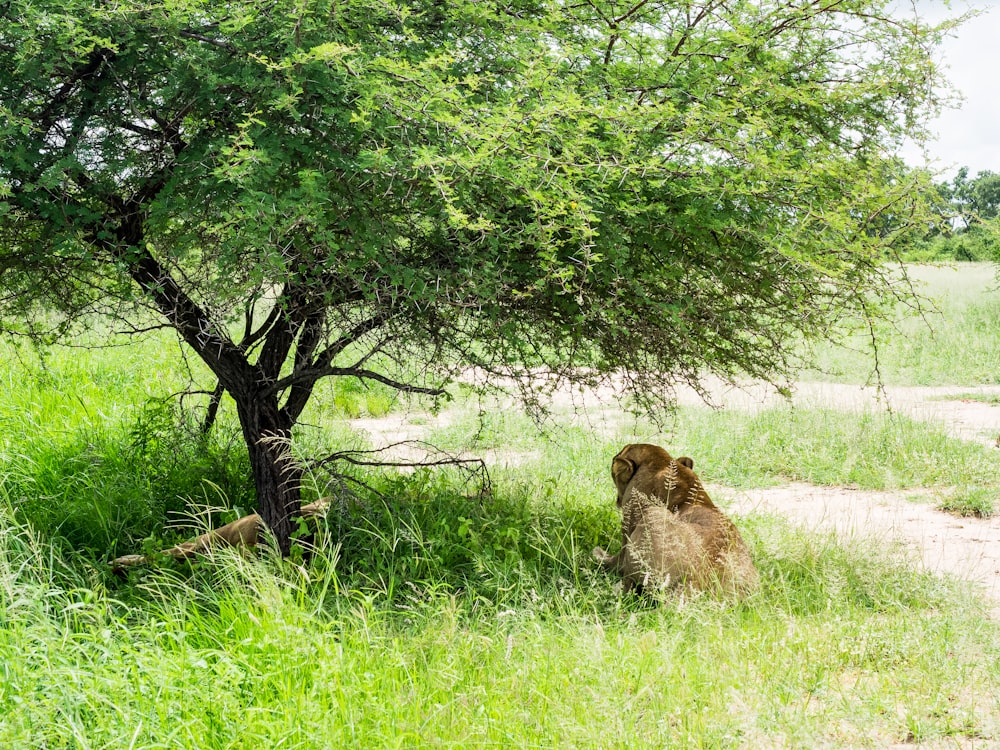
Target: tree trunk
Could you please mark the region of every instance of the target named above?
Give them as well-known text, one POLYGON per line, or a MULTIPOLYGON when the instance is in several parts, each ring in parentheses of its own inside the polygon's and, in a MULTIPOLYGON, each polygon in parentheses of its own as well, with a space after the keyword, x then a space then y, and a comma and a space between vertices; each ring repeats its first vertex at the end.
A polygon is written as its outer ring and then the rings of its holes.
POLYGON ((237 399, 237 409, 248 451, 258 500, 258 512, 265 525, 275 535, 282 556, 290 554, 292 528, 291 517, 298 514, 301 504, 301 485, 302 469, 290 453, 291 422, 278 407, 276 398, 261 399, 251 397, 246 399, 237 399))
MULTIPOLYGON (((181 287, 173 276, 156 259, 145 242, 145 206, 142 202, 120 200, 117 244, 108 243, 107 248, 115 259, 125 263, 133 280, 147 293, 168 321, 217 376, 220 384, 234 398, 249 455, 257 495, 259 516, 275 536, 283 557, 291 553, 291 516, 300 512, 302 469, 291 456, 289 443, 293 419, 289 412, 279 409, 277 394, 261 395, 260 382, 274 383, 295 338, 294 328, 287 318, 270 330, 257 366, 249 364, 244 348, 233 343, 224 329, 218 329, 208 314, 181 287)), ((161 184, 158 178, 149 182, 144 189, 152 199, 161 184)), ((211 425, 218 400, 214 395, 206 423, 206 431, 211 425)))

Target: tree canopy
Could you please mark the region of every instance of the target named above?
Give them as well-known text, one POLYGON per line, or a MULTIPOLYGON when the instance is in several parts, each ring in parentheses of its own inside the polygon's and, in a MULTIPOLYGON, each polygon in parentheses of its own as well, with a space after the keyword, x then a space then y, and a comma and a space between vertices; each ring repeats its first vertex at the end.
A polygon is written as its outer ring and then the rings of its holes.
POLYGON ((438 393, 456 372, 474 365, 485 377, 544 371, 575 379, 622 373, 639 393, 663 390, 708 372, 770 378, 786 369, 796 337, 824 332, 833 315, 864 308, 898 281, 878 261, 912 226, 927 222, 926 187, 891 158, 905 135, 921 139, 925 119, 939 105, 939 75, 929 52, 949 24, 934 28, 895 13, 885 0, 590 1, 472 0, 445 3, 375 0, 92 3, 79 0, 11 0, 0 8, 0 312, 7 327, 43 333, 39 321, 69 321, 97 312, 132 321, 149 309, 177 331, 233 398, 251 457, 262 516, 287 551, 290 515, 298 507, 298 469, 283 446, 319 380, 332 375, 377 380, 405 391, 438 393))

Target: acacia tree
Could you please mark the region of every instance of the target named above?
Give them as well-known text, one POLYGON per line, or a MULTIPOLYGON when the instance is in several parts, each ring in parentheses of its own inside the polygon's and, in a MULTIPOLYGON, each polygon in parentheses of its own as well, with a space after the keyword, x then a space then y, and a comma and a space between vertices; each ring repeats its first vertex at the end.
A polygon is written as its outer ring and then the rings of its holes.
POLYGON ((9 0, 0 9, 0 290, 6 324, 39 333, 38 321, 72 320, 97 313, 140 322, 150 309, 206 364, 233 400, 250 456, 261 515, 287 552, 291 513, 298 508, 300 468, 285 447, 319 380, 338 376, 378 381, 407 392, 439 393, 460 368, 474 366, 487 377, 543 371, 573 380, 620 373, 637 393, 648 394, 709 372, 771 378, 785 371, 795 338, 824 332, 832 316, 864 308, 899 281, 877 262, 901 231, 924 220, 923 187, 899 172, 891 155, 904 135, 921 138, 924 119, 938 104, 930 47, 944 30, 892 15, 885 0, 589 0, 575 4, 554 0, 257 0, 108 3, 77 0, 9 0))

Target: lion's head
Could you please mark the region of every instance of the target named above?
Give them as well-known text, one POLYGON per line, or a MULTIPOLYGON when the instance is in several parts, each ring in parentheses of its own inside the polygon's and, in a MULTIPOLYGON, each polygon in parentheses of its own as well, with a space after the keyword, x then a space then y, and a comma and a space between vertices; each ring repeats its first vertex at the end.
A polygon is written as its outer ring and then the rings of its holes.
POLYGON ((713 506, 698 477, 693 471, 694 463, 691 457, 672 458, 668 452, 659 446, 648 444, 631 444, 624 447, 612 460, 611 473, 618 492, 617 504, 622 508, 631 494, 641 493, 655 499, 672 510, 688 505, 700 505, 713 506))

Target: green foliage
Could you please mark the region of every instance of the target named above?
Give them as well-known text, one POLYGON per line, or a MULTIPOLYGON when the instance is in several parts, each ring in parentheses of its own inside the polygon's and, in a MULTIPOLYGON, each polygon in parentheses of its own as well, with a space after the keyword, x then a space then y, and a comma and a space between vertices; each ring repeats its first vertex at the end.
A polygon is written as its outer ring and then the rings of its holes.
POLYGON ((908 247, 903 247, 900 257, 909 262, 961 262, 994 261, 1000 257, 1000 175, 988 171, 980 171, 975 178, 968 178, 968 167, 961 167, 953 180, 936 184, 937 200, 933 202, 933 210, 937 217, 925 235, 914 238, 908 247))
POLYGON ((1000 258, 1000 246, 997 239, 997 229, 992 222, 988 225, 976 225, 967 230, 955 233, 939 234, 917 243, 902 255, 908 262, 967 262, 994 261, 1000 258))
POLYGON ((978 172, 975 178, 969 179, 969 167, 961 167, 950 183, 943 183, 939 188, 941 195, 949 201, 957 218, 965 229, 969 229, 986 221, 1000 217, 1000 175, 987 170, 978 172))
POLYGON ((886 157, 904 136, 921 138, 923 117, 936 105, 938 75, 927 48, 952 22, 935 29, 894 17, 886 0, 852 0, 818 8, 812 3, 641 5, 626 13, 612 4, 458 2, 426 7, 400 2, 297 3, 250 0, 215 10, 188 1, 111 7, 75 1, 7 3, 0 47, 2 284, 7 311, 23 316, 37 303, 69 313, 92 307, 120 316, 133 301, 153 305, 237 397, 249 382, 279 381, 293 423, 316 378, 336 373, 372 378, 364 366, 337 357, 356 339, 398 358, 416 350, 438 381, 460 364, 546 365, 568 377, 583 363, 601 372, 630 368, 640 389, 694 377, 705 368, 765 376, 783 368, 786 342, 797 333, 821 333, 836 309, 859 308, 894 282, 873 260, 927 214, 925 187, 886 157), (233 329, 249 333, 245 352, 230 340, 233 329))
MULTIPOLYGON (((196 0, 109 5, 81 0, 10 0, 0 12, 0 327, 47 339, 94 311, 145 326, 151 308, 201 360, 234 403, 254 473, 259 511, 287 553, 301 465, 286 462, 284 449, 322 377, 341 376, 440 397, 444 384, 471 367, 494 382, 519 375, 528 405, 550 384, 540 371, 577 381, 626 374, 638 398, 655 408, 676 382, 696 381, 705 371, 770 378, 788 369, 799 338, 820 335, 843 313, 877 314, 875 300, 907 291, 878 260, 930 220, 930 185, 889 156, 906 136, 919 141, 942 88, 929 50, 954 21, 935 28, 896 16, 889 0, 661 4, 569 3, 559 1, 415 3, 404 0, 240 0, 215 7, 196 0)), ((383 411, 387 400, 369 397, 365 410, 383 411)), ((353 396, 342 407, 362 412, 353 396)))

